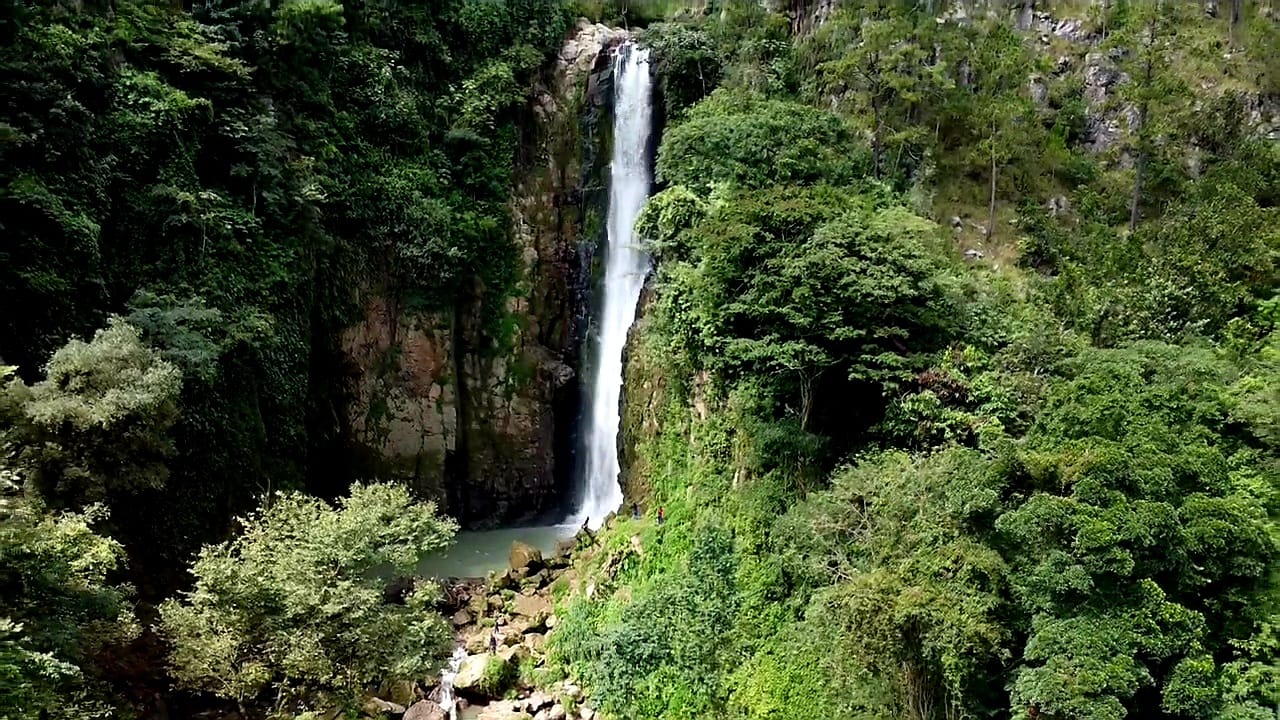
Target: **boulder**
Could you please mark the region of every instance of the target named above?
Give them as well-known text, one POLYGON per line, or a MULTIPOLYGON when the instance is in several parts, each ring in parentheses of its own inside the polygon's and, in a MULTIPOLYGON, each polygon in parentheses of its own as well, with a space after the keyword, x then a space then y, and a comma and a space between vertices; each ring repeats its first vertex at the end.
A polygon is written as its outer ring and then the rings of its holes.
POLYGON ((528 619, 517 616, 509 620, 503 627, 503 639, 506 645, 512 645, 522 642, 522 636, 528 631, 532 624, 528 619))
POLYGON ((529 618, 533 624, 541 623, 551 614, 552 606, 551 599, 543 595, 527 595, 521 594, 514 597, 512 602, 513 612, 517 615, 529 618))
POLYGON ((500 595, 495 594, 488 597, 487 604, 490 610, 501 610, 504 606, 505 603, 503 599, 500 595))
POLYGON ((407 707, 412 706, 420 696, 418 690, 417 683, 411 680, 387 682, 380 688, 378 696, 387 699, 395 704, 407 707))
POLYGON ((550 696, 543 692, 535 690, 527 697, 520 701, 520 707, 526 711, 531 713, 535 713, 552 705, 554 701, 550 696))
POLYGON ((1048 103, 1049 93, 1049 89, 1047 84, 1044 79, 1038 76, 1032 76, 1029 81, 1028 86, 1030 95, 1034 103, 1039 106, 1044 106, 1048 103))
POLYGON ((576 538, 568 538, 557 542, 555 550, 555 558, 563 558, 567 562, 571 557, 572 553, 576 548, 576 538))
POLYGON ((451 618, 452 623, 456 628, 470 624, 473 620, 472 616, 465 608, 457 611, 451 618))
POLYGON ((523 661, 531 657, 531 652, 527 647, 521 644, 507 646, 500 649, 496 656, 506 662, 517 666, 523 661))
POLYGON ((517 709, 510 703, 503 702, 491 705, 483 709, 477 716, 476 720, 532 720, 532 716, 522 710, 517 709))
POLYGON ((469 656, 463 659, 454 678, 454 687, 459 690, 470 690, 477 689, 482 682, 485 671, 490 661, 501 662, 505 661, 482 653, 469 656))
POLYGON ((517 540, 513 542, 509 554, 509 565, 512 570, 518 570, 523 569, 527 571, 540 569, 543 563, 543 559, 541 551, 531 545, 517 540))
POLYGON ((522 643, 533 653, 540 654, 545 650, 546 640, 545 635, 536 632, 523 635, 522 643))
POLYGON ((465 650, 470 654, 480 654, 486 652, 488 648, 489 638, 492 631, 488 628, 474 626, 462 635, 462 644, 465 650))
POLYGON ((409 707, 406 711, 403 720, 446 720, 447 716, 443 708, 436 703, 428 700, 424 700, 416 703, 409 707))
POLYGON ((402 705, 371 696, 366 699, 362 706, 362 711, 367 714, 372 715, 380 715, 385 713, 396 715, 400 715, 406 712, 406 708, 402 705))

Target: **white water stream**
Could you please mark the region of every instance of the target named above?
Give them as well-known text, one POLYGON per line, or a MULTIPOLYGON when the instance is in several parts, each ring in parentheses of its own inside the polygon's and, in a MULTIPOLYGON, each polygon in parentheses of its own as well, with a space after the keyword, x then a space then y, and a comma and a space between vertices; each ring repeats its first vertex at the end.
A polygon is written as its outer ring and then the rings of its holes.
POLYGON ((601 307, 594 317, 592 342, 594 373, 585 395, 579 446, 580 454, 579 505, 570 522, 576 527, 585 522, 593 529, 600 527, 607 515, 620 507, 624 498, 619 482, 620 465, 617 451, 624 349, 650 262, 635 234, 635 223, 647 199, 652 183, 648 149, 651 127, 653 89, 648 50, 627 43, 617 47, 614 65, 614 127, 608 220, 601 307))
POLYGON ((464 647, 457 647, 452 655, 446 668, 442 671, 440 684, 439 705, 444 711, 448 720, 457 720, 458 716, 457 699, 453 684, 455 678, 463 660, 468 656, 464 647))

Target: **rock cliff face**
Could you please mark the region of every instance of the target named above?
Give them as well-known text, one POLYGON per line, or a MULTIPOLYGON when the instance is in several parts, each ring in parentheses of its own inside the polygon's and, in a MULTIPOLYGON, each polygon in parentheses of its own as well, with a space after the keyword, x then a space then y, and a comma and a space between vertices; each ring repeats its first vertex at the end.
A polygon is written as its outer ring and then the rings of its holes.
POLYGON ((557 509, 569 479, 556 460, 570 451, 576 410, 580 327, 592 252, 608 189, 600 179, 609 154, 610 50, 628 36, 626 31, 581 22, 539 84, 525 126, 512 203, 513 235, 521 256, 521 275, 499 330, 481 322, 479 300, 463 300, 449 312, 427 313, 401 308, 396 298, 372 286, 362 298, 363 318, 343 332, 342 349, 352 369, 346 418, 358 461, 369 476, 405 481, 422 496, 436 500, 468 526, 533 517, 557 509))

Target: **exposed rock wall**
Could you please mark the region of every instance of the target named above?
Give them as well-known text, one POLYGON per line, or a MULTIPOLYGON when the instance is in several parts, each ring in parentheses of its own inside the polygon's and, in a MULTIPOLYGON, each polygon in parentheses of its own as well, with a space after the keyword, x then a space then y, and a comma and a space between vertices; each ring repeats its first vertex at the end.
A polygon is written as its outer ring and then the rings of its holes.
POLYGON ((568 476, 557 468, 557 453, 571 450, 571 425, 576 416, 576 374, 593 220, 602 162, 608 159, 607 114, 611 47, 627 37, 626 31, 582 22, 538 84, 522 140, 512 204, 513 233, 521 258, 521 275, 500 330, 494 332, 481 322, 479 301, 463 301, 450 312, 427 313, 400 308, 395 298, 373 286, 363 297, 363 319, 343 332, 342 349, 352 369, 347 421, 358 462, 371 476, 404 481, 423 497, 439 500, 448 512, 471 526, 537 516, 558 507, 568 476))

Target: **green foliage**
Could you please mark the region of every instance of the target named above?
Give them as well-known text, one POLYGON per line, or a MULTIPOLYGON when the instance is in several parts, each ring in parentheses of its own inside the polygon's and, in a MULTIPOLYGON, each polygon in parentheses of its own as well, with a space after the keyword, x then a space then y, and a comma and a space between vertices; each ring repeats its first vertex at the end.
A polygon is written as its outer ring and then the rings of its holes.
MULTIPOLYGON (((863 191, 839 190, 825 184, 810 187, 783 185, 764 190, 719 190, 704 201, 691 186, 675 185, 655 198, 640 220, 640 231, 655 240, 664 288, 660 316, 678 353, 730 383, 748 383, 761 394, 763 418, 792 417, 802 435, 815 419, 821 424, 846 423, 837 406, 850 397, 871 398, 907 379, 918 355, 933 350, 947 337, 954 313, 955 285, 950 264, 933 240, 934 226, 897 205, 883 187, 868 184, 863 191)), ((688 122, 669 133, 662 150, 668 152, 672 136, 695 147, 699 135, 677 135, 690 128, 698 129, 699 105, 688 122)), ((843 171, 825 168, 822 160, 812 160, 813 179, 838 180, 843 171)), ((723 160, 708 152, 707 162, 723 160)))
POLYGON ((1067 86, 1037 105, 1026 90, 1027 68, 1042 69, 1019 35, 995 21, 953 24, 895 3, 867 3, 840 12, 791 59, 814 70, 805 90, 832 114, 773 91, 764 96, 742 92, 760 66, 726 53, 717 42, 733 18, 651 29, 660 76, 680 98, 659 152, 659 174, 669 185, 650 202, 637 228, 659 260, 655 304, 638 348, 629 393, 664 387, 636 432, 634 462, 669 519, 662 529, 623 523, 600 539, 609 548, 637 534, 646 551, 607 579, 587 568, 596 597, 570 597, 551 639, 555 659, 585 683, 596 702, 620 717, 843 717, 1261 718, 1274 716, 1276 650, 1273 640, 1278 476, 1274 456, 1275 207, 1272 153, 1246 141, 1216 143, 1198 180, 1184 178, 1167 140, 1188 131, 1180 113, 1152 122, 1145 223, 1127 235, 1129 178, 1081 155, 1085 109, 1067 86), (936 243, 937 233, 893 188, 910 188, 914 207, 928 211, 935 182, 944 179, 984 204, 1023 198, 1016 226, 1022 265, 1035 273, 960 269, 936 243), (709 552, 694 542, 709 527, 731 527, 725 590, 699 589, 722 605, 715 631, 684 609, 687 568, 709 552), (672 625, 733 658, 690 661, 672 625), (1042 195, 1071 185, 1069 208, 1046 211, 1042 195), (713 67, 723 87, 708 96, 695 77, 713 67), (873 143, 869 157, 849 143, 860 129, 873 143))
POLYGON ((791 549, 794 559, 789 564, 813 585, 835 584, 816 594, 805 616, 826 618, 836 650, 888 689, 880 713, 929 718, 931 706, 960 708, 973 703, 989 659, 1004 654, 1009 632, 1002 624, 1007 569, 998 552, 981 542, 987 524, 999 506, 1000 480, 974 452, 954 450, 918 461, 901 454, 870 459, 836 476, 831 489, 813 496, 790 513, 775 530, 781 547, 791 549))
POLYGON ((1017 390, 1010 386, 1011 382, 996 366, 996 361, 972 345, 947 349, 937 364, 917 374, 907 386, 907 390, 890 403, 877 430, 885 436, 886 442, 896 447, 925 448, 954 444, 977 445, 982 441, 986 445, 1023 425, 1022 407, 1017 390))
POLYGON ((359 485, 335 508, 297 493, 274 496, 267 507, 244 519, 244 533, 230 542, 205 548, 192 568, 196 587, 161 607, 163 631, 172 643, 171 672, 184 685, 238 701, 251 700, 270 688, 283 698, 294 692, 329 691, 349 700, 367 683, 380 680, 411 680, 440 669, 453 641, 445 621, 430 608, 439 595, 435 584, 420 582, 401 605, 387 599, 383 590, 388 576, 410 574, 423 554, 443 549, 450 543, 457 525, 437 515, 433 504, 414 504, 404 488, 387 485, 359 485))
MULTIPOLYGON (((425 5, 315 0, 165 4, 128 0, 111 4, 17 4, 2 11, 0 143, 0 305, 25 309, 0 316, 0 355, 32 383, 54 350, 105 325, 110 314, 128 315, 147 340, 186 375, 173 434, 178 453, 166 461, 170 489, 144 493, 113 513, 140 573, 171 572, 204 541, 224 536, 232 514, 246 510, 266 488, 302 488, 335 496, 350 482, 353 462, 331 449, 341 446, 338 334, 352 322, 362 292, 386 293, 404 305, 442 311, 477 304, 491 326, 513 292, 518 255, 510 234, 509 196, 521 106, 545 60, 560 44, 569 19, 561 0, 450 0, 425 5)), ((156 477, 129 472, 118 483, 154 486, 156 477)))
POLYGON ((105 653, 118 652, 121 644, 138 634, 125 589, 110 580, 122 564, 124 552, 119 544, 94 532, 91 526, 105 515, 100 506, 91 506, 80 514, 45 515, 23 504, 0 508, 0 696, 0 718, 30 720, 41 718, 117 718, 111 698, 96 675, 98 659, 105 653))
POLYGON ((909 175, 924 161, 930 138, 927 129, 929 116, 936 116, 944 106, 942 101, 954 88, 943 52, 936 60, 930 47, 939 35, 931 18, 923 18, 899 4, 883 2, 859 9, 843 8, 808 40, 809 51, 824 58, 814 69, 814 83, 826 94, 839 99, 843 110, 857 116, 869 117, 874 171, 878 177, 909 175))
POLYGON ((556 652, 599 691, 606 710, 621 715, 649 718, 690 718, 714 715, 724 699, 721 677, 732 665, 732 649, 725 644, 736 607, 732 542, 722 528, 707 526, 693 531, 689 553, 658 585, 649 588, 632 603, 618 607, 616 616, 595 614, 589 606, 578 610, 588 615, 568 618, 569 630, 556 635, 556 652))
POLYGON ((723 62, 715 42, 707 27, 678 22, 656 24, 648 28, 643 35, 644 42, 651 50, 666 117, 671 121, 680 118, 687 109, 710 94, 720 84, 723 62))
POLYGON ((161 487, 169 475, 165 463, 173 451, 169 432, 177 418, 177 400, 181 384, 181 371, 142 342, 137 329, 118 318, 112 318, 108 327, 97 332, 89 343, 74 339, 53 355, 46 368, 46 379, 29 388, 11 386, 9 392, 21 393, 22 415, 15 440, 19 444, 18 469, 43 500, 56 506, 83 507, 86 503, 101 502, 114 495, 161 487))
POLYGON ((702 192, 719 185, 759 188, 775 183, 812 183, 824 180, 837 183, 854 179, 866 165, 848 127, 836 116, 794 102, 774 101, 722 90, 691 109, 685 121, 664 134, 657 161, 657 173, 660 180, 702 192))

